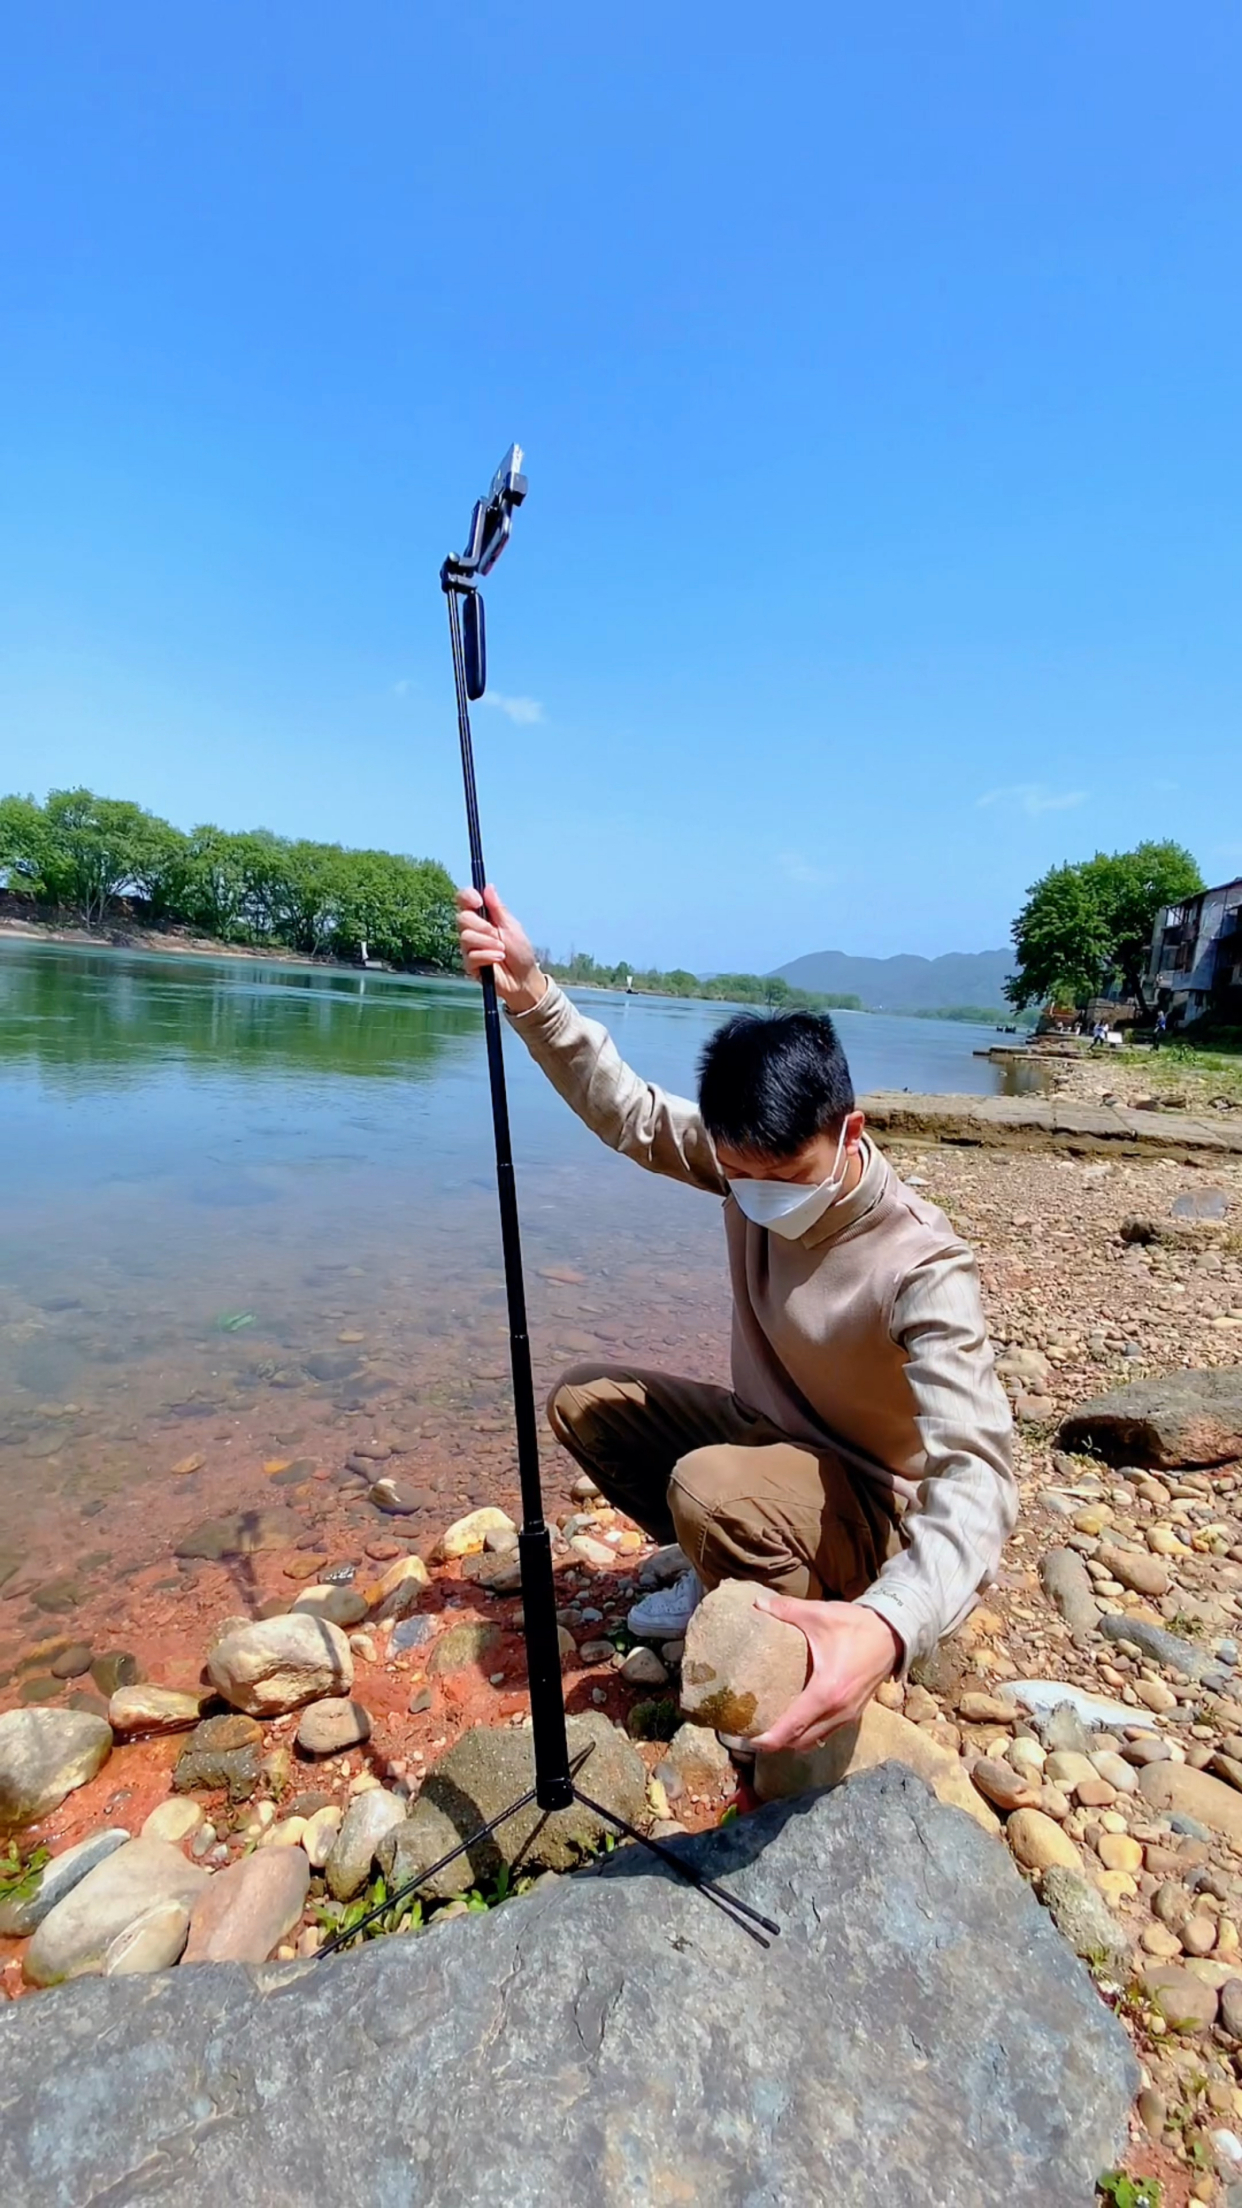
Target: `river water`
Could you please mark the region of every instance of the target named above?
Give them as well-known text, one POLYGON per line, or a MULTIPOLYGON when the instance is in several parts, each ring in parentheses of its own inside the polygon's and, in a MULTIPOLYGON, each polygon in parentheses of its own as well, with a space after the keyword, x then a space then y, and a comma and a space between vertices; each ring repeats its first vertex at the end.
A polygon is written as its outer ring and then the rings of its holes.
MULTIPOLYGON (((513 1499, 505 1329, 481 1010, 473 986, 252 962, 0 941, 0 1583, 0 1663, 8 1625, 122 1604, 121 1583, 169 1569, 170 1548, 195 1518, 279 1502, 288 1536, 345 1556, 365 1522, 336 1496, 344 1455, 379 1437, 424 1503, 386 1531, 415 1540, 472 1502, 513 1499), (69 1575, 64 1603, 45 1594, 69 1575)), ((620 1357, 725 1377, 728 1303, 716 1202, 647 1175, 612 1155, 579 1126, 512 1038, 507 1050, 538 1384, 573 1357, 620 1357)), ((991 1092, 1001 1072, 973 1055, 995 1032, 956 1024, 844 1013, 838 1022, 858 1088, 991 1092)), ((664 1087, 692 1092, 697 1053, 725 1008, 583 991, 583 1007, 609 1023, 626 1058, 664 1087)))

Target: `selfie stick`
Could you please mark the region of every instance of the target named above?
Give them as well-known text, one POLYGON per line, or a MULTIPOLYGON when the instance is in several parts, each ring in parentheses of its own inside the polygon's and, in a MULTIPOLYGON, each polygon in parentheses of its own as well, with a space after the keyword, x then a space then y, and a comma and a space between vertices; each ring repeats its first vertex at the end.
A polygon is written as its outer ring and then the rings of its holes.
MULTIPOLYGON (((544 1812, 564 1810, 577 1801, 655 1855, 685 1881, 697 1887, 763 1945, 780 1928, 735 1895, 714 1885, 678 1854, 644 1835, 580 1790, 575 1778, 592 1750, 588 1747, 569 1760, 550 1532, 543 1515, 538 1435, 499 1008, 493 972, 485 967, 481 976, 507 1301, 522 1521, 519 1537, 523 1614, 534 1751, 534 1786, 318 1952, 323 1957, 346 1944, 518 1812, 535 1804, 544 1812)), ((469 709, 486 689, 485 624, 479 583, 492 569, 508 541, 513 513, 528 493, 520 447, 513 445, 498 470, 486 498, 475 502, 466 551, 446 557, 440 577, 448 608, 472 880, 482 902, 486 888, 469 709)))

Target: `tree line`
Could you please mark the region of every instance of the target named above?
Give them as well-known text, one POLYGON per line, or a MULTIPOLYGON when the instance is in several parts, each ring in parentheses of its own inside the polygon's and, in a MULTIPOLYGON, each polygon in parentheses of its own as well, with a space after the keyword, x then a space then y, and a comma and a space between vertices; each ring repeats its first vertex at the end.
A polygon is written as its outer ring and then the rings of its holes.
POLYGON ((1096 998, 1119 992, 1133 999, 1141 1017, 1148 1014, 1146 977, 1156 918, 1164 907, 1179 904, 1207 886, 1191 853, 1172 840, 1143 842, 1129 853, 1096 854, 1089 860, 1055 866, 1034 884, 1012 927, 1017 969, 1004 986, 1015 1008, 1050 1003, 1082 1010, 1096 998))
POLYGON ((263 828, 233 833, 205 823, 186 833, 136 804, 77 789, 51 791, 44 804, 14 794, 0 799, 0 883, 38 905, 73 914, 92 930, 125 913, 159 926, 185 928, 227 943, 280 946, 310 956, 358 957, 363 943, 371 956, 396 966, 450 967, 456 960, 453 881, 439 862, 279 836, 263 828))
POLYGON ((630 986, 636 993, 765 1005, 772 1009, 863 1010, 862 1000, 857 994, 808 992, 792 986, 781 976, 723 972, 704 979, 685 969, 660 970, 631 967, 624 961, 606 965, 585 952, 573 952, 567 961, 557 961, 543 949, 537 954, 543 970, 563 984, 625 989, 630 986))

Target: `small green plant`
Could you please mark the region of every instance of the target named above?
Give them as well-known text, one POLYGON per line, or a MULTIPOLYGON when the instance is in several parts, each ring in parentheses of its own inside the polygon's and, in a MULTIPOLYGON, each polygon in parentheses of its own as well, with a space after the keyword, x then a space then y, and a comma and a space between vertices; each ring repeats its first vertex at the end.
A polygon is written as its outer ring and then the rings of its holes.
MULTIPOLYGON (((345 1905, 325 1901, 314 1904, 314 1914, 321 1929, 331 1937, 351 1935, 371 1911, 382 1906, 388 1900, 388 1885, 380 1873, 359 1895, 345 1905)), ((415 1931, 421 1929, 424 1921, 422 1900, 418 1898, 401 1902, 361 1930, 361 1938, 370 1939, 398 1931, 415 1931)))
POLYGON ((1161 2188, 1157 2180, 1149 2177, 1135 2179, 1117 2170, 1105 2174, 1098 2182, 1097 2192, 1100 2199, 1111 2204, 1113 2208, 1160 2208, 1161 2188))
POLYGON ((729 1804, 723 1811, 718 1821, 719 1826, 723 1827, 737 1821, 739 1816, 738 1804, 734 1802, 729 1804))
POLYGON ((50 1853, 46 1846, 37 1845, 26 1858, 21 1856, 16 1840, 12 1841, 6 1850, 0 1853, 0 1902, 20 1902, 31 1898, 36 1889, 41 1873, 50 1859, 50 1853))
POLYGON ((680 1725, 681 1718, 677 1703, 670 1697, 642 1699, 631 1707, 627 1720, 627 1728, 632 1738, 639 1740, 667 1742, 672 1740, 680 1725))

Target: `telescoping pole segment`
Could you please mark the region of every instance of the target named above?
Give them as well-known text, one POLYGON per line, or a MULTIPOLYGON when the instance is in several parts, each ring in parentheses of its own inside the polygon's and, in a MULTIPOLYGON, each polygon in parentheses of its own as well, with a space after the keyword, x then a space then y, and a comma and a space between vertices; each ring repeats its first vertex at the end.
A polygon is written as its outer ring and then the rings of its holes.
MULTIPOLYGON (((544 1811, 567 1808, 574 1800, 564 1711, 550 1532, 544 1520, 535 1401, 527 1320, 519 1218, 510 1132, 499 1003, 493 975, 486 969, 481 977, 494 1135, 523 1522, 519 1536, 525 1638, 534 1740, 537 1802, 544 1811)), ((465 559, 446 561, 441 577, 448 605, 472 880, 482 899, 486 886, 469 710, 469 692, 460 603, 478 587, 465 559)))

